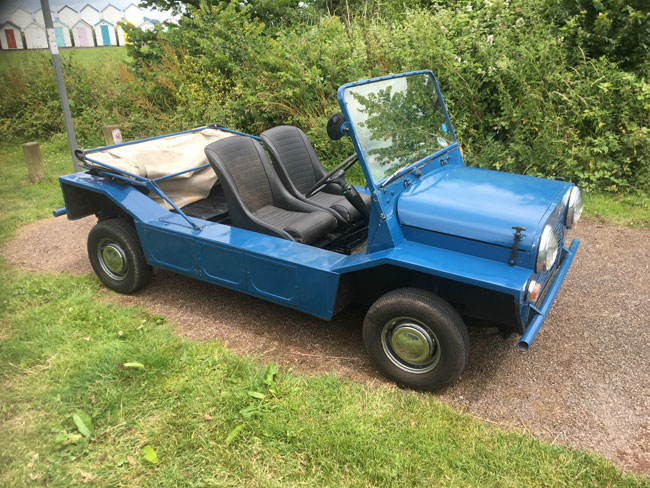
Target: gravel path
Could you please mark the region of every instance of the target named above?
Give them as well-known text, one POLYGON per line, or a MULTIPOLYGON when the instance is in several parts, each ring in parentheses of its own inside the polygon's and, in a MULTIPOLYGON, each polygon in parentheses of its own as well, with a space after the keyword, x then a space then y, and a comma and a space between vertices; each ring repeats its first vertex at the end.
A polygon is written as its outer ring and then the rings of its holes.
MULTIPOLYGON (((519 353, 514 336, 504 341, 499 336, 473 336, 468 367, 460 381, 440 395, 442 400, 470 414, 509 427, 522 429, 547 440, 600 452, 625 469, 650 475, 650 231, 609 227, 597 222, 583 222, 575 233, 583 243, 546 322, 529 353, 519 353)), ((266 360, 273 359, 304 374, 331 372, 358 381, 384 382, 365 357, 360 328, 365 311, 348 308, 330 323, 235 292, 159 270, 150 287, 132 296, 121 296, 106 292, 106 297, 120 303, 141 305, 177 323, 179 334, 192 339, 221 338, 231 349, 266 360)), ((92 272, 85 252, 85 238, 95 219, 72 222, 62 219, 47 219, 21 228, 17 238, 1 252, 10 262, 22 270, 82 273, 92 272)))

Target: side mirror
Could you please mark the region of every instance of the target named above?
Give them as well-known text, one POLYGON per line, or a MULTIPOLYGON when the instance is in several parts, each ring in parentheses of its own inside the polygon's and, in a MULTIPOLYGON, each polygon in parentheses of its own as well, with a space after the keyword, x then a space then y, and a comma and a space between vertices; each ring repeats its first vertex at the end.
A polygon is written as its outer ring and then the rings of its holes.
POLYGON ((337 140, 342 139, 343 135, 341 131, 341 127, 345 121, 345 119, 341 113, 335 113, 329 117, 326 128, 328 136, 333 140, 337 140))

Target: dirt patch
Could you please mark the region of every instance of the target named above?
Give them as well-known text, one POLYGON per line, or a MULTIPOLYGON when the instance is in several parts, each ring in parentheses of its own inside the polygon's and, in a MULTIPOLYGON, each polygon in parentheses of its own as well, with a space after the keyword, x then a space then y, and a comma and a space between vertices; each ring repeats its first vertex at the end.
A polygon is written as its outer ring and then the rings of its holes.
MULTIPOLYGON (((517 337, 504 340, 497 336, 473 336, 469 364, 460 381, 439 396, 442 400, 466 412, 489 421, 524 430, 549 441, 601 452, 623 468, 650 475, 650 230, 615 228, 594 222, 583 222, 574 234, 582 240, 581 248, 546 322, 529 353, 521 354, 516 347, 517 337)), ((177 323, 179 335, 194 339, 219 338, 237 352, 253 355, 262 360, 272 359, 303 374, 330 372, 358 381, 385 382, 371 366, 364 352, 360 327, 365 311, 358 308, 347 309, 329 323, 249 296, 163 271, 157 271, 152 284, 137 295, 121 296, 106 291, 106 297, 118 303, 140 305, 177 323)), ((86 234, 95 222, 91 218, 73 222, 62 219, 48 219, 26 226, 2 252, 9 262, 26 271, 92 273, 85 251, 86 234)))

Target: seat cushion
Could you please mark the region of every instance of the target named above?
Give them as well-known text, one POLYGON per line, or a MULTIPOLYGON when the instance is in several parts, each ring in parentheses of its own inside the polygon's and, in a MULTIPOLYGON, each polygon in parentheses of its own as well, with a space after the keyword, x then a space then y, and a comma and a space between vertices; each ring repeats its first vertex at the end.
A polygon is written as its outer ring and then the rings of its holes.
POLYGON ((337 226, 337 222, 334 216, 324 211, 317 211, 309 213, 298 212, 285 210, 274 206, 265 206, 252 213, 254 216, 263 221, 288 233, 293 237, 305 244, 310 244, 323 237, 337 226))
MULTIPOLYGON (((308 200, 320 205, 325 206, 334 210, 348 222, 353 222, 359 219, 361 216, 357 209, 342 195, 333 194, 320 191, 308 199, 308 200)), ((365 193, 359 192, 365 204, 369 207, 370 203, 370 196, 365 193)))

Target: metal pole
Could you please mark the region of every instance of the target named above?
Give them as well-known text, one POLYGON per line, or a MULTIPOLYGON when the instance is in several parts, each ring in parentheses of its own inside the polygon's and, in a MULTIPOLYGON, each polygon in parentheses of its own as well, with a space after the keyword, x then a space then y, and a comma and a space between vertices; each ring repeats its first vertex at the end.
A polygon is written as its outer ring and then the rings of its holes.
POLYGON ((70 151, 75 172, 83 171, 79 161, 74 154, 74 150, 77 148, 77 144, 66 91, 57 44, 55 32, 53 26, 51 11, 49 4, 49 0, 41 0, 41 3, 47 34, 48 43, 51 54, 52 62, 56 80, 63 113, 64 125, 67 135, 70 151))

